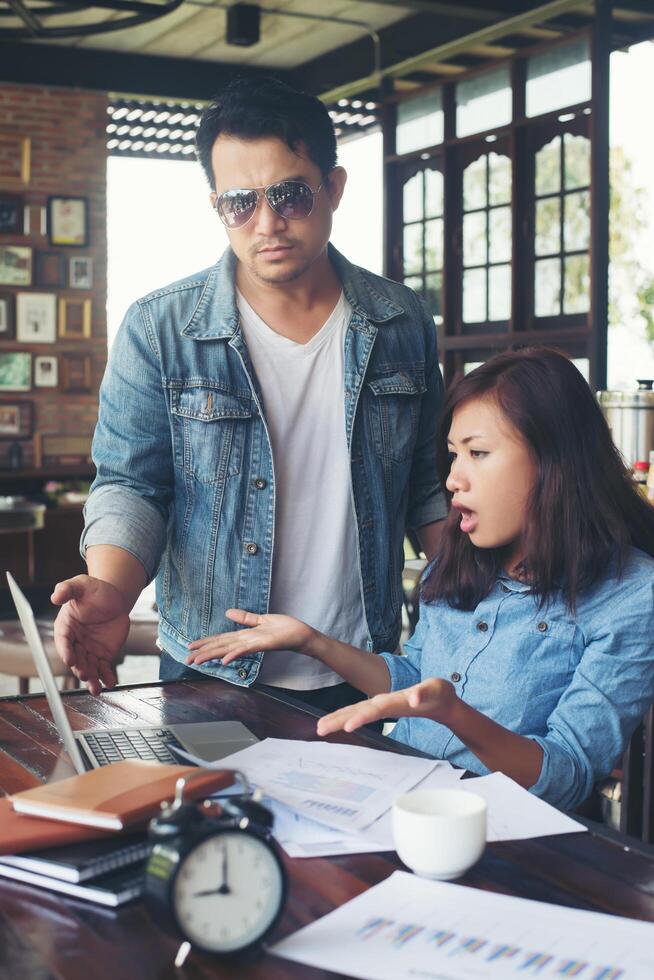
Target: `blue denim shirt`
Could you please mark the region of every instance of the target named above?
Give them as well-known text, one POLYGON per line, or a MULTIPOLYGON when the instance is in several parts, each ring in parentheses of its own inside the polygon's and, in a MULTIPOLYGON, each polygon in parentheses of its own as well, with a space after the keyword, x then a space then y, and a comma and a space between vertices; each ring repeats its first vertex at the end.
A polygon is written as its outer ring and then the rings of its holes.
MULTIPOLYGON (((131 307, 114 343, 100 393, 100 412, 92 449, 98 473, 86 506, 82 554, 93 544, 112 544, 128 551, 142 562, 149 578, 157 576, 156 589, 160 615, 160 645, 179 662, 184 660, 190 640, 236 628, 223 614, 234 606, 265 614, 268 607, 274 543, 275 473, 262 396, 240 327, 234 289, 235 256, 229 248, 215 267, 147 295, 131 307)), ((446 508, 436 471, 435 427, 442 396, 434 322, 410 289, 353 266, 330 246, 330 257, 353 311, 344 342, 346 440, 350 451, 352 500, 357 520, 359 579, 369 633, 369 650, 394 649, 399 641, 402 597, 401 578, 405 524, 416 528, 445 517, 446 508)), ((261 659, 259 653, 224 667, 218 662, 202 664, 201 671, 245 686, 255 681, 261 659)))
MULTIPOLYGON (((450 680, 463 700, 509 730, 537 741, 543 750, 542 770, 531 792, 564 809, 570 809, 588 797, 596 781, 607 776, 619 760, 636 725, 654 698, 654 560, 634 548, 621 580, 613 571, 579 597, 575 614, 571 615, 559 595, 542 609, 526 585, 503 576, 473 612, 453 609, 444 600, 422 605, 417 631, 405 647, 406 657, 383 654, 392 677, 392 690, 402 689, 433 676, 450 680)), ((446 727, 428 719, 400 718, 392 737, 480 774, 489 772, 477 757, 446 727)))

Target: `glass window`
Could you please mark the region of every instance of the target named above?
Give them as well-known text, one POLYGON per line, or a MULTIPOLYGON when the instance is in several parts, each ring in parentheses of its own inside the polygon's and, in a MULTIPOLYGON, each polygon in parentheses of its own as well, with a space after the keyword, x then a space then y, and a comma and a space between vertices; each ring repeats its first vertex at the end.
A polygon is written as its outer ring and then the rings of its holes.
POLYGON ((535 317, 556 316, 560 315, 561 279, 560 262, 558 258, 540 260, 535 263, 535 317))
POLYGON ((444 242, 443 211, 443 174, 438 170, 428 167, 408 177, 402 190, 403 210, 403 267, 405 284, 422 296, 437 324, 442 323, 441 301, 444 242))
POLYGON ((456 107, 456 136, 461 137, 507 125, 512 120, 512 96, 509 67, 506 66, 457 83, 455 91, 456 107))
POLYGON ((561 157, 561 136, 556 136, 552 141, 541 148, 536 154, 536 195, 541 195, 557 193, 561 190, 561 173, 560 169, 561 157))
POLYGON ((526 104, 526 116, 531 117, 590 100, 591 96, 591 66, 588 40, 584 38, 571 44, 563 45, 533 56, 527 60, 526 104))
POLYGON ((443 141, 444 129, 444 118, 442 104, 442 94, 440 89, 435 89, 406 100, 398 105, 396 135, 396 153, 401 154, 439 144, 443 141))
POLYGON ((567 133, 556 137, 535 153, 535 221, 534 252, 536 257, 534 286, 536 318, 587 313, 590 305, 590 265, 589 256, 591 225, 590 168, 590 140, 585 136, 567 133))
POLYGON ((511 212, 512 168, 510 157, 490 151, 481 155, 463 170, 463 319, 466 323, 510 320, 511 315, 512 216, 511 212))

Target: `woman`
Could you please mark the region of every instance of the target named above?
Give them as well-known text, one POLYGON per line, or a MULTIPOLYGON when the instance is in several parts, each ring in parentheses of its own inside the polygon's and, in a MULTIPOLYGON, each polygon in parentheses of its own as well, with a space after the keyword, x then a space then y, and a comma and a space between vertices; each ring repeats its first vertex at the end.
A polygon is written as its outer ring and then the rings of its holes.
POLYGON ((619 759, 631 734, 654 695, 654 509, 638 494, 588 385, 567 357, 549 349, 527 349, 494 357, 454 385, 445 401, 441 430, 441 467, 452 502, 439 554, 422 583, 420 622, 402 657, 389 654, 374 655, 332 640, 291 617, 229 611, 230 620, 252 628, 192 642, 189 665, 217 657, 228 662, 250 651, 284 648, 317 658, 371 698, 320 719, 317 732, 349 731, 383 717, 400 717, 392 737, 476 772, 501 771, 550 802, 568 810, 584 800, 619 759))

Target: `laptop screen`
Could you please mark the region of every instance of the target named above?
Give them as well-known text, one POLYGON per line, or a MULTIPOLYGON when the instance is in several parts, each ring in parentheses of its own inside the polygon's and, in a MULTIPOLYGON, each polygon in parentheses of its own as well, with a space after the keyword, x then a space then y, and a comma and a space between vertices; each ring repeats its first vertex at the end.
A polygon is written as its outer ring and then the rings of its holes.
POLYGON ((32 608, 11 574, 6 572, 8 583, 25 636, 37 669, 58 732, 77 772, 82 773, 86 771, 82 756, 66 714, 62 698, 59 691, 38 630, 32 608))

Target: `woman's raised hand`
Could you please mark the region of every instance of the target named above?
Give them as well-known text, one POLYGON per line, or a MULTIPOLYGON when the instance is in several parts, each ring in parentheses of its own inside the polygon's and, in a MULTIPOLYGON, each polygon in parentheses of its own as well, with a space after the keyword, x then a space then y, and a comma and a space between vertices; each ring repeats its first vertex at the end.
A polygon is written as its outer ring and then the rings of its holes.
POLYGON ((318 722, 317 733, 322 736, 341 730, 351 732, 366 724, 388 718, 396 718, 410 716, 427 718, 447 725, 450 713, 457 700, 455 689, 450 682, 439 678, 431 678, 408 688, 390 693, 379 694, 371 698, 345 707, 323 717, 318 722))
POLYGON ((270 650, 285 650, 292 649, 308 655, 310 642, 316 635, 316 631, 306 624, 290 616, 274 614, 266 614, 262 615, 238 609, 227 609, 225 616, 232 621, 248 628, 207 637, 189 643, 190 652, 185 661, 190 666, 198 665, 216 658, 226 665, 242 656, 256 652, 270 650))

